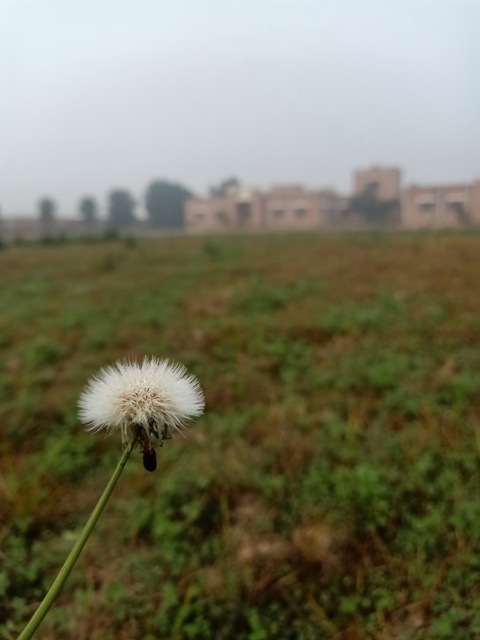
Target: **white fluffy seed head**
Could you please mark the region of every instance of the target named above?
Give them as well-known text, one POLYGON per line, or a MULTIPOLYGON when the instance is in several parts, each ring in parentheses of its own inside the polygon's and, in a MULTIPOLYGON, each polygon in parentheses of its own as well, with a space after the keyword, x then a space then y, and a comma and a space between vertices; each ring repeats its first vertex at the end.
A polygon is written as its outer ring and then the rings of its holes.
POLYGON ((79 398, 79 417, 89 430, 95 432, 106 429, 107 433, 120 428, 124 443, 129 437, 129 429, 135 424, 144 426, 146 435, 153 441, 158 441, 158 433, 162 431, 168 433, 185 428, 186 421, 199 416, 204 412, 204 395, 196 377, 188 373, 183 365, 165 360, 145 357, 142 363, 124 361, 104 368, 90 380, 79 398), (152 424, 156 425, 154 430, 147 428, 152 424))

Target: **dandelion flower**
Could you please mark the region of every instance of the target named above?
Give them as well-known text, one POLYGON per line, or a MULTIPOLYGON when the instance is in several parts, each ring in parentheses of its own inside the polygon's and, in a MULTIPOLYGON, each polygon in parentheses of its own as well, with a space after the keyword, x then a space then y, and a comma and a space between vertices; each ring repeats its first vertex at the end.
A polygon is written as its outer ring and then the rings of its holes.
POLYGON ((91 379, 79 399, 79 417, 90 431, 97 432, 105 429, 107 433, 120 429, 125 446, 134 436, 142 446, 144 451, 144 463, 147 468, 145 455, 155 456, 151 449, 153 444, 163 445, 163 442, 171 437, 173 432, 183 430, 190 419, 200 416, 204 409, 204 396, 196 377, 188 373, 183 365, 165 360, 145 357, 142 364, 126 361, 120 362, 102 369, 99 374, 91 379))

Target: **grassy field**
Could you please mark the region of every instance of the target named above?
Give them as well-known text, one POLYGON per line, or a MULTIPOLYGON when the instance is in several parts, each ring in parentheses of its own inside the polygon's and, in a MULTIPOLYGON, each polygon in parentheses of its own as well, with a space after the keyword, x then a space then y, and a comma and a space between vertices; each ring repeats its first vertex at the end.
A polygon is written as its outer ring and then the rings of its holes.
POLYGON ((206 395, 207 413, 182 437, 177 437, 159 450, 157 472, 147 474, 137 451, 132 456, 99 523, 63 591, 35 637, 45 640, 270 639, 480 639, 480 233, 386 234, 364 232, 353 234, 123 240, 101 243, 11 246, 0 252, 0 639, 14 639, 49 587, 121 455, 120 437, 87 434, 77 420, 76 400, 90 375, 120 358, 142 358, 144 354, 177 359, 198 376, 206 395))

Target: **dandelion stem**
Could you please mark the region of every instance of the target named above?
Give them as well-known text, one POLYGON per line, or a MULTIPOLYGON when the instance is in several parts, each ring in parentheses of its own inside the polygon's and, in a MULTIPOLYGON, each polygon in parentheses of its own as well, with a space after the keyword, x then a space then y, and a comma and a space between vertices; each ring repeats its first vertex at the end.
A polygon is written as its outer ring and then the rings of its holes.
POLYGON ((47 594, 37 610, 17 640, 29 640, 33 635, 48 612, 59 593, 69 575, 99 518, 136 443, 135 437, 124 450, 122 456, 113 473, 107 485, 90 516, 85 526, 47 594))

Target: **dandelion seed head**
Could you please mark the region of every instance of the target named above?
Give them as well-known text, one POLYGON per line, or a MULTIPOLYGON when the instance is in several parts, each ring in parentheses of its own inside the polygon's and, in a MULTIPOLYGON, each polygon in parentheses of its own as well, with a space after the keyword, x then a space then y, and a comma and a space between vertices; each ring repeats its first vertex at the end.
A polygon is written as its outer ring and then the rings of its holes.
POLYGON ((112 366, 105 367, 89 381, 79 400, 79 415, 82 422, 87 425, 88 430, 95 432, 105 430, 109 433, 120 428, 124 443, 129 439, 129 430, 135 425, 142 425, 145 435, 153 442, 160 443, 174 431, 183 430, 190 419, 200 416, 204 409, 204 396, 196 377, 188 373, 183 365, 165 360, 146 357, 140 365, 136 362, 121 361, 112 366))

